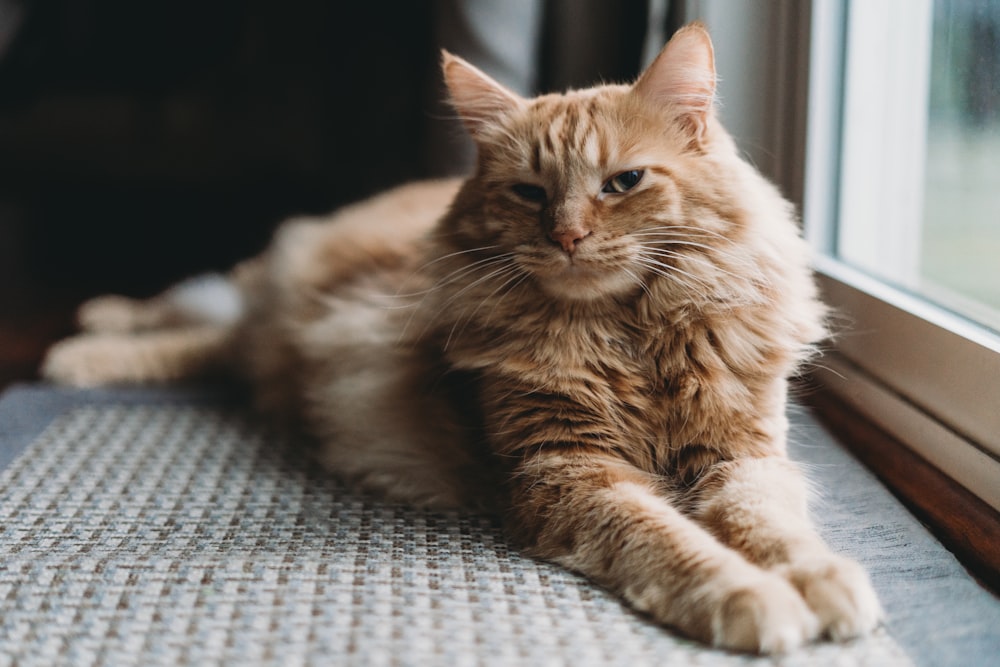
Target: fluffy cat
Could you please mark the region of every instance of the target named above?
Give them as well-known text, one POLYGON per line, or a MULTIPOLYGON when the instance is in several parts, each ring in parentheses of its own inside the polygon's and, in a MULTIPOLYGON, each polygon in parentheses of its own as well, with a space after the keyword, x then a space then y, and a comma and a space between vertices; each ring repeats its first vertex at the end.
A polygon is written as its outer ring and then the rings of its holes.
POLYGON ((481 505, 501 511, 512 539, 529 553, 583 573, 661 623, 715 646, 755 652, 783 652, 822 636, 839 639, 867 634, 882 616, 867 576, 856 563, 832 553, 809 524, 806 481, 786 456, 786 383, 824 335, 824 318, 791 207, 740 155, 714 114, 715 75, 712 46, 705 28, 694 24, 679 31, 634 85, 611 85, 524 100, 457 57, 444 53, 443 67, 452 102, 478 146, 478 167, 469 180, 410 184, 323 218, 287 221, 266 253, 237 266, 224 281, 183 285, 147 302, 104 296, 81 307, 83 334, 54 346, 42 368, 46 378, 77 385, 165 381, 222 371, 249 382, 259 408, 302 425, 321 444, 321 458, 333 471, 391 499, 435 505, 481 505), (227 307, 208 311, 197 301, 215 291, 227 307))

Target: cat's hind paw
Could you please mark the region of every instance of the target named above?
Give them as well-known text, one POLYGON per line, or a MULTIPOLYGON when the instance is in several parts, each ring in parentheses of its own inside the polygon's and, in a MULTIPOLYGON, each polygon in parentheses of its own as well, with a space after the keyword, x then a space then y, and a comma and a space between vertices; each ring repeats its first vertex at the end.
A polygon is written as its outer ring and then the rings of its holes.
POLYGON ((93 298, 85 302, 78 308, 76 317, 78 326, 84 331, 98 333, 126 333, 138 329, 138 319, 136 315, 138 308, 138 302, 126 297, 114 295, 106 295, 93 298))
POLYGON ((74 387, 92 387, 112 383, 126 376, 119 343, 107 337, 90 334, 84 334, 61 341, 50 348, 40 368, 41 376, 50 381, 74 387))
POLYGON ((788 566, 784 573, 819 619, 823 634, 834 640, 843 640, 870 634, 884 618, 883 611, 865 570, 857 562, 833 554, 788 566))
POLYGON ((820 632, 820 622, 796 590, 780 577, 767 577, 748 585, 738 587, 727 595, 714 614, 712 620, 712 643, 718 647, 747 652, 764 653, 784 653, 795 649, 817 638, 820 632))

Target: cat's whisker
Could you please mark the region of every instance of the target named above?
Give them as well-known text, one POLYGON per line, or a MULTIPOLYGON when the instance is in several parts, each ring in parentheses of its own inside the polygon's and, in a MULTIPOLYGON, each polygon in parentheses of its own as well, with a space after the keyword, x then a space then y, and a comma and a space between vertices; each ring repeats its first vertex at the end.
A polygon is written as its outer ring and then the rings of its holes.
POLYGON ((638 239, 641 244, 649 245, 650 241, 645 239, 651 238, 663 245, 696 248, 705 251, 706 255, 714 254, 731 259, 735 262, 739 263, 750 264, 750 260, 740 255, 732 253, 722 248, 705 244, 680 237, 672 237, 657 235, 632 235, 638 239))
POLYGON ((648 256, 640 252, 633 257, 634 261, 648 268, 656 269, 657 274, 666 277, 672 277, 676 274, 685 275, 703 285, 708 285, 708 283, 700 278, 687 273, 675 267, 648 256))
POLYGON ((671 239, 657 245, 653 245, 648 242, 639 242, 640 246, 647 251, 662 253, 671 253, 674 258, 686 258, 712 266, 726 274, 742 280, 748 279, 753 282, 763 285, 770 285, 770 280, 762 271, 759 265, 747 257, 739 255, 714 247, 685 240, 671 239), (718 256, 720 260, 724 260, 740 272, 731 271, 723 267, 720 262, 712 262, 708 256, 697 253, 681 253, 663 245, 670 246, 693 247, 706 250, 710 253, 718 256))
POLYGON ((500 268, 493 270, 489 273, 467 284, 448 298, 442 305, 447 306, 460 297, 469 290, 496 276, 517 268, 515 264, 507 258, 502 261, 497 261, 481 267, 483 269, 490 269, 497 264, 503 264, 500 268))
POLYGON ((689 281, 674 274, 664 271, 653 266, 643 266, 646 270, 666 280, 676 287, 679 287, 692 294, 701 295, 703 292, 704 285, 693 284, 689 281))
MULTIPOLYGON (((469 283, 452 295, 444 302, 443 306, 448 306, 468 290, 508 270, 513 264, 514 255, 510 252, 484 258, 463 266, 441 277, 427 292, 417 305, 421 307, 417 308, 402 328, 399 340, 404 340, 408 331, 417 312, 424 312, 428 309, 422 307, 430 294, 438 291, 447 285, 456 283, 479 271, 489 270, 499 264, 504 265, 469 283)), ((434 318, 428 318, 418 337, 423 336, 433 324, 434 318)), ((463 254, 459 252, 452 256, 463 254)))
POLYGON ((678 224, 667 224, 669 225, 647 227, 632 233, 634 235, 651 232, 664 233, 672 233, 687 237, 693 234, 696 236, 700 234, 707 237, 711 237, 735 246, 736 242, 725 234, 704 228, 695 226, 678 224))
MULTIPOLYGON (((665 242, 682 243, 719 253, 730 254, 728 248, 739 248, 740 244, 734 240, 716 232, 694 228, 668 226, 670 227, 655 227, 629 232, 629 236, 635 238, 657 238, 665 242), (719 241, 718 245, 713 243, 719 241)), ((741 255, 735 255, 742 259, 746 259, 741 255)))
POLYGON ((692 244, 676 241, 655 243, 647 241, 639 241, 638 245, 649 251, 674 253, 672 257, 690 259, 728 271, 733 275, 742 278, 751 278, 763 283, 769 282, 761 270, 760 266, 750 259, 716 249, 703 252, 682 252, 683 247, 697 247, 692 244))
POLYGON ((487 245, 478 247, 460 250, 438 256, 434 259, 423 264, 413 272, 418 274, 437 263, 451 258, 467 254, 472 254, 498 248, 500 246, 494 245, 487 245))
MULTIPOLYGON (((718 264, 702 256, 695 254, 687 254, 674 251, 668 249, 642 245, 642 251, 646 253, 652 253, 656 256, 671 259, 677 259, 697 262, 714 270, 741 281, 751 277, 745 273, 737 273, 724 268, 718 264)), ((767 282, 761 273, 761 279, 759 282, 767 282)), ((760 271, 754 271, 753 278, 758 275, 760 271)))
MULTIPOLYGON (((493 255, 462 266, 441 277, 432 285, 428 288, 415 293, 411 296, 421 296, 423 297, 415 306, 422 306, 430 295, 440 290, 447 285, 456 283, 479 270, 484 270, 510 260, 515 256, 508 252, 497 255, 493 255)), ((464 251, 450 254, 452 257, 463 254, 464 251)))
POLYGON ((831 373, 841 380, 847 380, 847 377, 834 368, 820 363, 812 359, 809 364, 809 365, 815 368, 823 370, 831 373))
MULTIPOLYGON (((707 281, 691 273, 679 268, 659 261, 651 257, 641 254, 636 257, 638 262, 662 276, 685 284, 678 280, 676 274, 684 276, 695 283, 708 290, 712 289, 713 285, 707 281)), ((690 283, 686 285, 690 288, 690 283)))
POLYGON ((524 273, 516 264, 511 264, 500 269, 477 281, 477 283, 489 278, 499 275, 502 278, 509 274, 513 274, 512 277, 508 278, 483 299, 481 299, 471 313, 466 316, 465 311, 457 318, 450 331, 444 346, 445 351, 449 348, 459 323, 463 323, 461 329, 457 332, 460 337, 466 327, 483 305, 491 300, 494 295, 513 281, 523 277, 524 273))
MULTIPOLYGON (((445 283, 450 279, 457 279, 465 270, 482 263, 492 261, 509 253, 502 255, 488 257, 464 266, 449 274, 429 288, 406 293, 398 291, 393 295, 386 295, 403 298, 421 296, 433 292, 436 288, 445 283)), ((427 269, 437 263, 448 259, 466 254, 472 254, 498 248, 495 244, 453 252, 443 255, 423 264, 412 272, 407 278, 403 280, 403 284, 415 276, 423 275, 427 269)))
MULTIPOLYGON (((394 305, 385 304, 378 306, 385 310, 403 310, 416 308, 419 303, 409 302, 404 304, 394 305)), ((397 298, 392 295, 379 295, 385 298, 397 298)))
MULTIPOLYGON (((731 261, 733 263, 751 269, 757 269, 756 265, 753 260, 745 256, 727 251, 721 248, 702 243, 688 239, 682 236, 671 236, 666 234, 656 233, 634 233, 629 236, 637 238, 650 238, 659 239, 663 245, 693 247, 707 251, 707 253, 716 254, 731 261)), ((649 245, 648 242, 640 241, 644 245, 649 245)))
POLYGON ((513 258, 513 253, 502 253, 504 254, 490 256, 464 265, 439 278, 432 287, 427 291, 432 292, 446 285, 459 282, 478 270, 487 268, 499 263, 505 262, 513 258))
POLYGON ((515 278, 510 279, 503 284, 500 289, 506 288, 497 299, 491 312, 488 314, 484 324, 488 325, 492 320, 493 315, 496 311, 496 307, 511 293, 521 284, 530 277, 530 274, 522 269, 518 268, 519 275, 515 275, 515 278), (513 279, 513 284, 510 283, 513 279))
POLYGON ((653 296, 645 282, 633 271, 626 268, 622 270, 634 280, 641 288, 649 298, 653 298, 653 296))
MULTIPOLYGON (((508 263, 514 258, 513 253, 504 253, 499 255, 489 257, 473 262, 453 271, 441 278, 431 287, 424 291, 423 298, 415 304, 416 308, 402 328, 399 340, 404 340, 412 322, 417 313, 427 311, 423 306, 430 295, 438 291, 448 284, 452 284, 480 270, 487 270, 499 264, 508 263)), ((493 272, 472 283, 468 284, 461 290, 449 298, 445 303, 446 306, 459 297, 462 293, 480 282, 493 276, 493 272)), ((429 318, 419 336, 424 335, 434 321, 429 318)))

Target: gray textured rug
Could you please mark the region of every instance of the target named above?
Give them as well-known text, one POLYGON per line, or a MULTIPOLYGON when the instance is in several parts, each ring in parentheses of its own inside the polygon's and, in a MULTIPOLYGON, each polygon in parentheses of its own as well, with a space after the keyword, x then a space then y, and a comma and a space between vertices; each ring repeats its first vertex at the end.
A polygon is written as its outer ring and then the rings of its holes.
POLYGON ((979 588, 941 547, 865 472, 804 414, 795 421, 795 458, 808 463, 827 494, 815 514, 828 541, 869 567, 890 617, 889 626, 868 639, 843 645, 821 643, 771 661, 709 650, 676 637, 622 607, 614 597, 555 566, 527 559, 510 550, 493 520, 472 514, 419 512, 351 492, 310 465, 288 438, 259 424, 239 408, 195 391, 73 391, 29 386, 6 393, 0 405, 0 551, 0 665, 186 665, 190 664, 483 665, 906 665, 994 665, 1000 655, 1000 603, 979 588))

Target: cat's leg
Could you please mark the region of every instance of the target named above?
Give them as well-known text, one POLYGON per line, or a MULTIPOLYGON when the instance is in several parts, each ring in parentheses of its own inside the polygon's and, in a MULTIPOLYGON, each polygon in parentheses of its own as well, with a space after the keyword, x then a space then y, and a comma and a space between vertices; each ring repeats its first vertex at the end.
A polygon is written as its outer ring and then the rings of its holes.
POLYGON ((866 572, 856 562, 832 552, 813 528, 807 514, 807 483, 796 465, 783 457, 747 458, 717 464, 704 476, 695 492, 694 517, 721 541, 740 551, 748 560, 785 577, 801 594, 820 620, 825 634, 836 640, 865 634, 876 628, 882 617, 882 611, 866 572))
POLYGON ((57 343, 48 352, 41 368, 42 377, 59 383, 82 387, 113 384, 159 383, 204 376, 222 370, 226 367, 231 348, 232 328, 208 325, 172 329, 134 334, 82 334, 57 343))
POLYGON ((95 333, 125 333, 178 325, 176 311, 170 303, 157 297, 146 300, 138 299, 112 294, 95 297, 86 301, 79 306, 76 315, 77 324, 84 331, 95 333))
POLYGON ((123 333, 182 327, 203 324, 220 324, 231 323, 239 317, 242 307, 240 292, 231 279, 224 276, 212 274, 188 279, 149 299, 137 299, 116 295, 99 296, 84 302, 77 311, 77 322, 82 330, 94 333, 123 333))
POLYGON ((589 577, 622 596, 636 608, 694 638, 721 647, 745 651, 785 652, 817 637, 820 625, 798 591, 783 577, 753 565, 676 509, 655 486, 655 478, 612 456, 581 450, 564 449, 537 454, 514 471, 509 526, 514 536, 527 545, 529 553, 558 562, 589 577))

